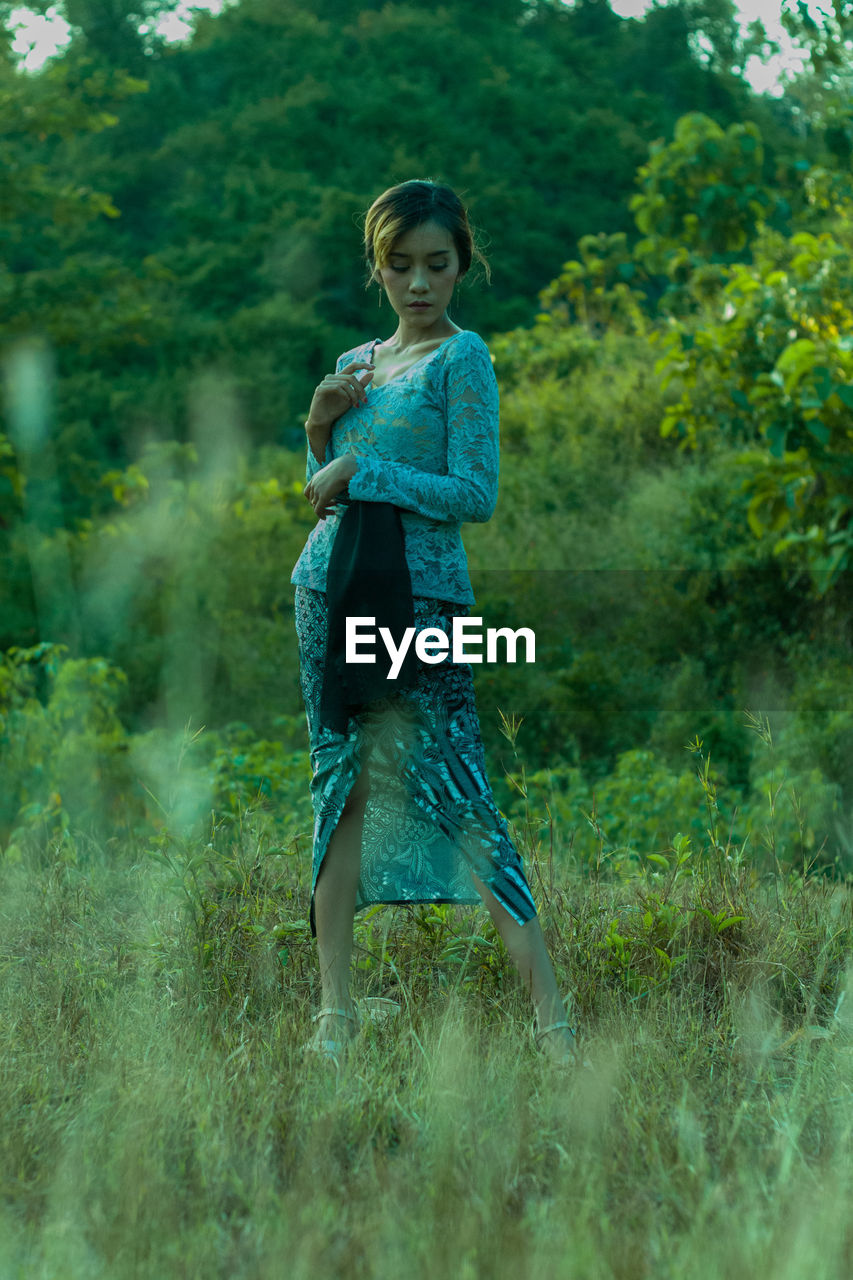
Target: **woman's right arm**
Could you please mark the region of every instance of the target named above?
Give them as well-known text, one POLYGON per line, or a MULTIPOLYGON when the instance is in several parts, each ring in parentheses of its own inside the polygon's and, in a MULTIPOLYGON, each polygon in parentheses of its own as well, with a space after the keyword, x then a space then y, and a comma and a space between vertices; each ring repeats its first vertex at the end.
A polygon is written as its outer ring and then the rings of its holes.
POLYGON ((373 366, 363 361, 355 361, 346 365, 338 371, 325 377, 315 390, 305 425, 308 444, 306 478, 306 485, 316 472, 330 460, 327 455, 333 425, 349 408, 366 401, 365 388, 373 376, 373 366), (368 376, 362 379, 356 376, 356 370, 370 369, 368 376))
POLYGON ((329 443, 331 435, 331 426, 326 427, 314 426, 307 420, 305 424, 308 443, 306 474, 306 484, 310 481, 314 474, 331 459, 327 456, 329 443))

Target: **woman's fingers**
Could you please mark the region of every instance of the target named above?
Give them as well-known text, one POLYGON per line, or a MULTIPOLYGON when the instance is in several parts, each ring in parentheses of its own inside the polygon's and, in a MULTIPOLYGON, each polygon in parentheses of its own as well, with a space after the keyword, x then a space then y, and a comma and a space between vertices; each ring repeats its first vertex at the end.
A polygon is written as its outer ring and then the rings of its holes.
POLYGON ((347 385, 352 388, 361 402, 365 403, 367 398, 365 392, 366 385, 375 372, 374 368, 370 363, 361 361, 352 363, 344 368, 338 376, 346 381, 347 385), (356 375, 356 370, 365 370, 369 370, 368 378, 363 381, 356 375))
POLYGON ((365 388, 375 371, 372 365, 365 362, 353 362, 338 373, 329 374, 324 377, 318 389, 322 393, 338 395, 343 396, 351 406, 366 402, 367 398, 365 388), (357 376, 355 370, 366 369, 370 371, 368 377, 364 382, 357 376))
POLYGON ((360 384, 357 379, 343 375, 328 375, 323 381, 322 390, 343 394, 351 404, 356 404, 361 399, 366 399, 360 384))
POLYGON ((353 404, 366 403, 367 398, 364 387, 360 380, 354 375, 342 375, 345 381, 345 387, 351 397, 353 404))
POLYGON ((335 506, 337 495, 328 496, 324 494, 323 487, 316 484, 317 474, 306 485, 303 490, 303 494, 310 503, 316 514, 320 519, 325 519, 335 506))

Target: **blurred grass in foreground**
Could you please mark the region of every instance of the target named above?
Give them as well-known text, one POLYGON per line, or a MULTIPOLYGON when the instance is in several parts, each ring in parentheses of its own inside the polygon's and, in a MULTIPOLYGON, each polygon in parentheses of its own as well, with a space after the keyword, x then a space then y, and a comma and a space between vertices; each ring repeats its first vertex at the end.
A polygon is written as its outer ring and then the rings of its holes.
POLYGON ((154 841, 22 842, 19 861, 1 863, 0 1154, 0 1275, 11 1278, 430 1276, 712 1277, 841 1278, 853 1270, 853 922, 850 887, 780 868, 761 882, 739 851, 712 838, 687 856, 684 840, 640 867, 583 864, 516 827, 562 988, 570 993, 595 1071, 585 1078, 568 1077, 534 1055, 529 1037, 530 1007, 484 908, 373 908, 356 918, 355 994, 393 995, 403 1006, 397 1025, 366 1031, 341 1073, 299 1059, 318 997, 315 947, 306 924, 311 849, 304 835, 282 841, 262 808, 212 816, 207 838, 186 834, 164 806, 164 828, 154 841))

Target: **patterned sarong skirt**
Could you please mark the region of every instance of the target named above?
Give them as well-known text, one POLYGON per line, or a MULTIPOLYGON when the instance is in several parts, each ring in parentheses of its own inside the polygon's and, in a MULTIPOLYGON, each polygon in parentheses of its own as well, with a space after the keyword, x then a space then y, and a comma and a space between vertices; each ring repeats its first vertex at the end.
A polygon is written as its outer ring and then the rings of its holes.
MULTIPOLYGON (((309 729, 314 823, 310 921, 312 936, 316 936, 314 893, 325 853, 353 785, 366 766, 369 789, 365 806, 356 912, 376 903, 480 902, 472 870, 520 925, 537 914, 522 862, 495 803, 487 775, 470 664, 446 661, 428 666, 421 664, 415 685, 375 702, 350 720, 345 734, 320 724, 319 713, 326 645, 327 605, 325 594, 304 586, 295 587, 295 618, 300 660, 300 678, 309 729)), ((469 613, 465 605, 415 596, 414 601, 415 629, 439 628, 450 636, 453 617, 469 613)))

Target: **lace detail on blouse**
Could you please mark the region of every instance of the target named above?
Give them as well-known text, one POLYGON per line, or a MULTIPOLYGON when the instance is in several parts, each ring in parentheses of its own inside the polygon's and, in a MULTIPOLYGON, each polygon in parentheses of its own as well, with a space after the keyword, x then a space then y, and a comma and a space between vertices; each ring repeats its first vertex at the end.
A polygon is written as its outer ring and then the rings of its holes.
MULTIPOLYGON (((348 485, 352 499, 390 502, 400 507, 413 594, 470 604, 474 602, 460 530, 461 522, 487 522, 497 502, 499 458, 499 400, 497 383, 486 343, 475 333, 464 329, 382 386, 368 385, 366 405, 353 406, 334 423, 323 463, 317 461, 308 445, 306 481, 333 458, 349 452, 358 458, 358 468, 348 485)), ((293 571, 291 582, 324 591, 328 557, 340 518, 337 512, 316 524, 293 571)), ((356 360, 369 359, 377 339, 340 355, 335 371, 356 360)))

